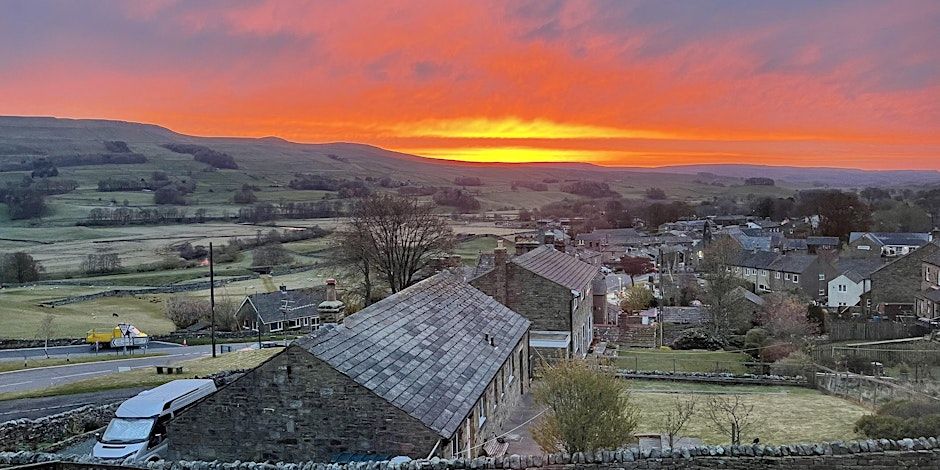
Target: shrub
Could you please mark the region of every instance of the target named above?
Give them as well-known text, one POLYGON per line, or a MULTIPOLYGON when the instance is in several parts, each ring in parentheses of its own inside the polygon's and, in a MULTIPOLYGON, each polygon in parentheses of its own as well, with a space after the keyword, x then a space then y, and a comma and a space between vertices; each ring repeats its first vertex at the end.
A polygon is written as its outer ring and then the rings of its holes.
POLYGON ((702 328, 691 328, 683 331, 676 340, 672 343, 671 348, 678 350, 689 350, 693 349, 716 350, 722 349, 724 345, 721 339, 712 334, 709 330, 702 328))
POLYGON ((665 192, 662 188, 653 187, 649 188, 645 191, 645 195, 647 199, 656 200, 665 200, 667 197, 665 192))
POLYGON ((478 177, 461 176, 454 179, 454 184, 460 186, 483 186, 483 181, 478 177))

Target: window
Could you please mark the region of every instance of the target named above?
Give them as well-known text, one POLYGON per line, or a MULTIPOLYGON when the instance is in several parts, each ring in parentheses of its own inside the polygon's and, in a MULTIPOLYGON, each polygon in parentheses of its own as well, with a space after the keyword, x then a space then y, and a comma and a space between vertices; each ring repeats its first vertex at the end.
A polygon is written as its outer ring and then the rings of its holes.
POLYGON ((866 308, 871 308, 872 302, 870 298, 868 299, 866 299, 866 308))
POLYGON ((792 278, 794 283, 798 283, 799 281, 799 275, 797 274, 793 274, 792 278))
POLYGON ((847 292, 847 287, 845 284, 841 284, 837 286, 838 293, 839 292, 847 292))
POLYGON ((791 275, 788 273, 786 273, 784 277, 786 278, 784 279, 788 281, 791 280, 791 275))
POLYGON ((856 248, 858 248, 858 250, 862 250, 866 251, 870 250, 870 246, 868 245, 860 245, 856 248))
POLYGON ((780 278, 781 280, 781 274, 782 273, 778 272, 773 273, 775 274, 775 278, 779 280, 780 278))
POLYGON ((826 295, 826 290, 824 289, 819 289, 819 293, 818 294, 819 296, 823 296, 826 295))
POLYGON ((310 318, 309 317, 305 317, 304 319, 303 317, 303 326, 309 326, 310 322, 310 318))
POLYGON ((824 273, 820 273, 818 276, 818 278, 820 281, 824 281, 826 278, 826 277, 824 273))
POLYGON ((765 270, 761 270, 760 273, 761 276, 767 276, 767 271, 765 270))
POLYGON ((477 412, 479 417, 478 424, 479 428, 483 426, 486 420, 487 399, 487 395, 486 391, 485 391, 479 402, 477 412))
POLYGON ((279 331, 283 329, 283 325, 282 322, 272 322, 270 326, 270 331, 279 331))

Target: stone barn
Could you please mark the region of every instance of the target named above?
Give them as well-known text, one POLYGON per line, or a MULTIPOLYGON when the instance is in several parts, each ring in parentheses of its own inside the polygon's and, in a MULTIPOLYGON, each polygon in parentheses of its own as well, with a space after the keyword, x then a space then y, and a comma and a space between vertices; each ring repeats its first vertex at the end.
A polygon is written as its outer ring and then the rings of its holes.
POLYGON ((529 386, 528 320, 446 271, 436 275, 345 318, 344 324, 326 326, 302 339, 169 422, 170 459, 269 461, 304 461, 377 460, 395 457, 474 457, 481 454, 484 444, 492 442, 529 386))

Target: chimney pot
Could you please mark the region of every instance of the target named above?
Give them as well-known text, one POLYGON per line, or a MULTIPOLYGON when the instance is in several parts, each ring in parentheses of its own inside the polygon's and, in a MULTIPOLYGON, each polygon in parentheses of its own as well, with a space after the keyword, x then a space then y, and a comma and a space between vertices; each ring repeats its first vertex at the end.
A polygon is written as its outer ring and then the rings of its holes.
POLYGON ((326 279, 326 301, 337 301, 336 286, 336 280, 332 278, 326 279))
POLYGON ((281 285, 280 284, 279 289, 282 292, 286 292, 287 290, 287 286, 285 285, 281 285))

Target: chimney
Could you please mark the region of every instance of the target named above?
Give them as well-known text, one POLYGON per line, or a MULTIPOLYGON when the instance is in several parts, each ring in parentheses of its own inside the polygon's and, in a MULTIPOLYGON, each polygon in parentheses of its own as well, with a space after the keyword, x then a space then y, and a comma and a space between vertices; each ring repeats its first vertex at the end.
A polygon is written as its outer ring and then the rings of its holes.
POLYGON ((494 264, 498 266, 503 265, 508 261, 508 253, 506 248, 504 247, 502 239, 497 239, 497 246, 494 250, 494 264))
POLYGON ((332 322, 340 322, 345 315, 345 304, 337 298, 336 283, 335 279, 331 278, 326 280, 326 289, 325 300, 320 303, 317 307, 317 311, 321 319, 321 323, 332 322))
POLYGON ((555 236, 553 231, 549 230, 545 232, 544 233, 542 240, 542 244, 550 246, 553 246, 555 242, 555 236))
POLYGON ((503 245, 503 239, 497 239, 497 246, 494 250, 494 270, 493 289, 492 296, 501 303, 507 306, 508 288, 507 284, 508 282, 507 278, 508 262, 509 257, 507 250, 503 245))
POLYGON ((566 250, 566 246, 563 240, 555 240, 554 243, 554 248, 559 251, 561 252, 565 252, 566 250))

